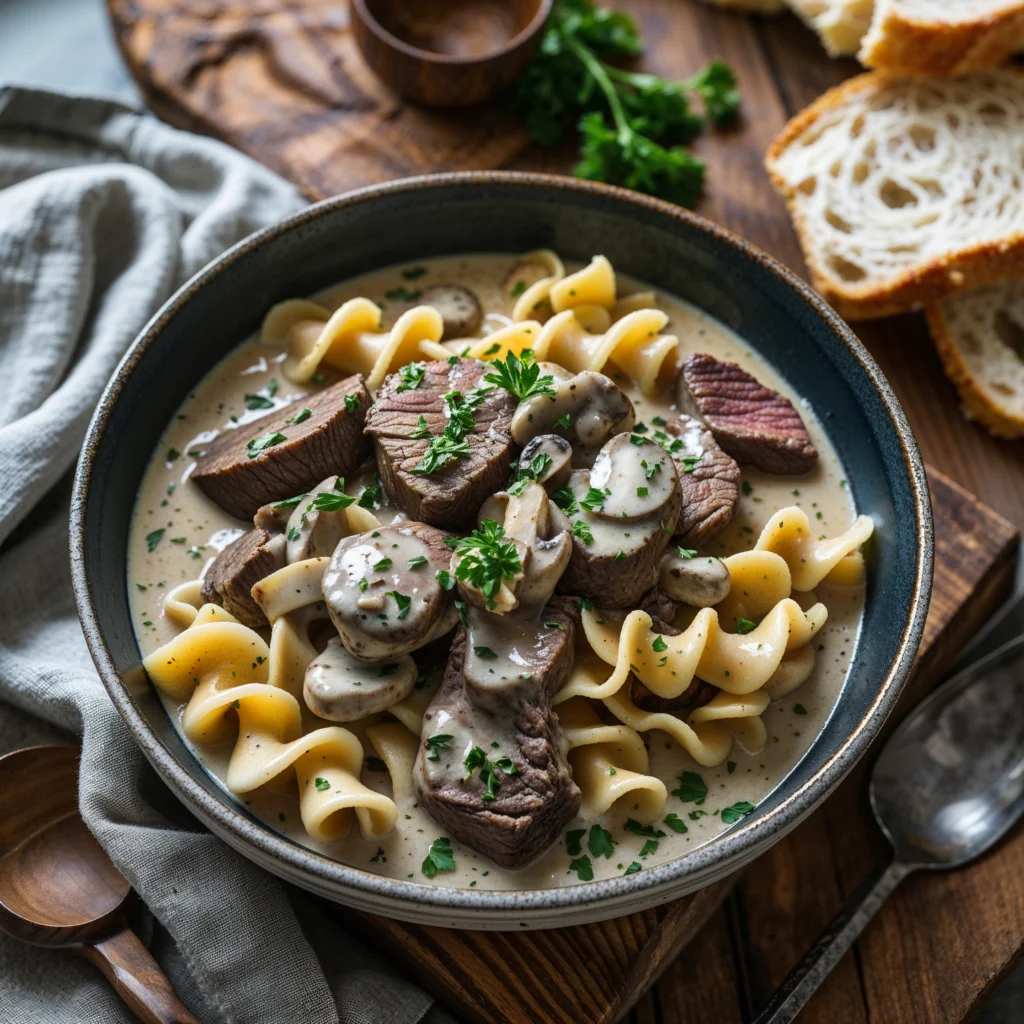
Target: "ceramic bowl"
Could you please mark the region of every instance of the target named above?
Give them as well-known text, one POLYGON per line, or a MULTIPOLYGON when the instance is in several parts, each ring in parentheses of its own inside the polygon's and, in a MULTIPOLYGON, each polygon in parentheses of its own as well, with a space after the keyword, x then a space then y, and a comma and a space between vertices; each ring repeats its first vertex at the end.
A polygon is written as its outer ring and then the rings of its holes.
POLYGON ((74 586, 88 644, 108 692, 147 758, 187 807, 226 842, 276 875, 338 902, 394 918, 446 926, 481 928, 554 927, 602 919, 652 907, 721 879, 765 851, 822 802, 863 753, 901 692, 922 635, 931 581, 933 532, 923 463, 903 412, 877 365, 838 316, 795 275, 738 237, 678 207, 627 191, 559 177, 476 171, 403 180, 326 200, 239 243, 194 277, 159 311, 130 349, 106 388, 90 426, 77 473, 70 525, 74 586), (869 551, 869 587, 862 635, 838 706, 801 762, 753 812, 729 831, 681 859, 629 876, 560 888, 506 893, 446 888, 378 876, 321 856, 281 836, 230 799, 185 747, 143 672, 129 613, 126 570, 126 541, 135 494, 160 434, 187 393, 215 363, 256 329, 272 303, 309 293, 372 268, 441 255, 477 251, 524 252, 540 246, 583 261, 600 251, 621 271, 688 300, 728 325, 770 361, 815 409, 845 465, 858 509, 873 516, 878 527, 869 551))

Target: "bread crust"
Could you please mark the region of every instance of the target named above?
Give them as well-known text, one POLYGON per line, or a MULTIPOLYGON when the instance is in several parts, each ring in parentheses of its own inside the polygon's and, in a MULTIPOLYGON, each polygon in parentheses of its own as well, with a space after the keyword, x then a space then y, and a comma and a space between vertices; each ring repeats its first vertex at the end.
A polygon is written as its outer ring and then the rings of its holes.
MULTIPOLYGON (((1000 239, 945 253, 916 266, 902 270, 884 281, 858 285, 840 281, 817 260, 810 242, 811 235, 798 202, 798 195, 777 168, 782 153, 829 111, 844 106, 851 97, 860 92, 884 87, 899 80, 899 76, 878 70, 856 76, 829 90, 789 121, 768 148, 765 165, 773 185, 786 202, 805 258, 813 287, 847 320, 866 320, 886 317, 918 309, 952 294, 1024 275, 1024 230, 1012 232, 1000 239)), ((1024 86, 1024 72, 1015 71, 1024 86)))
POLYGON ((1001 65, 1024 43, 1024 1, 1006 6, 1004 10, 956 24, 910 18, 891 8, 877 9, 871 28, 864 37, 858 58, 866 66, 896 73, 941 76, 956 76, 1001 65))
POLYGON ((933 303, 926 308, 925 315, 930 335, 936 347, 946 375, 956 388, 963 403, 970 415, 996 437, 1014 439, 1024 436, 1024 419, 1007 412, 976 378, 962 352, 953 333, 950 329, 940 303, 933 303))

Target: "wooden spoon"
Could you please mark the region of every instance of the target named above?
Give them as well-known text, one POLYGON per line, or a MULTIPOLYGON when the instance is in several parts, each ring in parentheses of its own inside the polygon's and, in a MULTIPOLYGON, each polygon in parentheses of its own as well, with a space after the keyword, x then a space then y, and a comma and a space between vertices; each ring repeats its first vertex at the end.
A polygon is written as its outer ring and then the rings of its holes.
POLYGON ((16 751, 0 759, 0 930, 33 945, 66 949, 93 962, 101 970, 130 1009, 146 1024, 199 1024, 196 1019, 177 998, 167 977, 127 923, 127 915, 136 895, 86 827, 77 809, 78 748, 67 746, 39 746, 16 751))

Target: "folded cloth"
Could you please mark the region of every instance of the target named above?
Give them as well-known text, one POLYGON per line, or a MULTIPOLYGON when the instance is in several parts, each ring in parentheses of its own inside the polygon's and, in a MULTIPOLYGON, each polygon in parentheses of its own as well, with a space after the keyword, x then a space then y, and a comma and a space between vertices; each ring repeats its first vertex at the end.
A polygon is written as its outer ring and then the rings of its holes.
MULTIPOLYGON (((171 796, 141 757, 92 668, 73 604, 68 563, 67 480, 101 389, 134 337, 175 288, 230 244, 300 208, 304 200, 290 184, 221 143, 177 131, 114 102, 19 89, 0 90, 0 545, 0 753, 35 742, 81 739, 80 807, 86 823, 157 919, 138 923, 187 1006, 204 1022, 409 1024, 450 1019, 421 991, 346 934, 315 900, 283 885, 202 829, 171 796)), ((93 967, 66 954, 27 947, 0 934, 0 1021, 9 1024, 132 1021, 132 1016, 93 967)))

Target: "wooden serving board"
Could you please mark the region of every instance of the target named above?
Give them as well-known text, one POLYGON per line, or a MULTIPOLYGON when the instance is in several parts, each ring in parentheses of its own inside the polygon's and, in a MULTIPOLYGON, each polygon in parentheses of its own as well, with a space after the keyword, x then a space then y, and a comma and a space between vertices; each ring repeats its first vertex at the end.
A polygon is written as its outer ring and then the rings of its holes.
MULTIPOLYGON (((887 855, 866 801, 868 755, 824 807, 736 879, 650 912, 582 928, 518 934, 449 932, 363 916, 352 923, 408 963, 423 982, 469 1021, 611 1022, 629 1011, 632 1024, 737 1023, 751 1018, 861 880, 887 855), (699 928, 701 938, 677 955, 699 928)), ((422 112, 397 101, 364 67, 347 31, 346 8, 337 0, 107 0, 117 41, 152 110, 176 125, 220 137, 292 180, 314 199, 393 178, 434 171, 500 167, 568 172, 575 156, 570 146, 543 153, 533 150, 513 117, 496 106, 452 113, 422 112)), ((897 1021, 958 1021, 968 1017, 1024 944, 1024 832, 1018 831, 981 862, 957 873, 911 878, 891 899, 855 950, 844 959, 800 1019, 838 1024, 897 1021)), ((760 19, 714 9, 691 0, 601 0, 632 12, 649 40, 644 69, 683 78, 714 57, 727 61, 738 71, 746 116, 735 130, 707 135, 694 148, 708 163, 708 191, 698 211, 748 238, 799 271, 804 265, 784 207, 772 191, 762 165, 764 150, 786 120, 826 88, 859 70, 852 61, 829 61, 816 39, 791 16, 760 19)), ((932 472, 937 549, 935 590, 919 670, 900 707, 904 710, 935 682, 1013 584, 1018 538, 1013 527, 940 474, 932 472)), ((974 485, 1019 525, 1024 524, 1024 446, 998 446, 961 420, 919 317, 861 325, 860 334, 898 391, 930 464, 974 485)))

